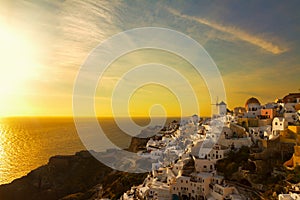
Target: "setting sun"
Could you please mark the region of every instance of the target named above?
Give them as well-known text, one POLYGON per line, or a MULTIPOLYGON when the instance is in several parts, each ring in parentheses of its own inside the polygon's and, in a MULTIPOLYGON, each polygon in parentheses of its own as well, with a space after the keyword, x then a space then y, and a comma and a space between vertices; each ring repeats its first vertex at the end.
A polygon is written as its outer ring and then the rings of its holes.
POLYGON ((0 93, 2 94, 12 89, 18 89, 13 87, 22 82, 25 79, 34 74, 34 69, 36 65, 34 58, 35 54, 34 49, 27 39, 21 37, 7 28, 0 25, 0 43, 1 41, 0 52, 1 57, 0 63, 0 67, 1 71, 0 76, 0 93))
POLYGON ((124 1, 92 0, 0 0, 0 200, 53 200, 114 199, 131 200, 158 199, 162 200, 179 199, 193 200, 208 199, 212 200, 237 199, 300 199, 300 64, 300 1, 220 1, 198 0, 187 1, 137 0, 124 1))
POLYGON ((28 79, 33 77, 35 73, 35 69, 37 65, 36 58, 35 59, 36 54, 35 50, 33 46, 28 39, 24 37, 19 33, 3 25, 0 25, 0 53, 1 57, 0 62, 0 84, 1 106, 0 104, 1 111, 1 115, 6 114, 5 110, 5 104, 11 100, 9 98, 10 94, 17 94, 24 91, 24 81, 28 79))

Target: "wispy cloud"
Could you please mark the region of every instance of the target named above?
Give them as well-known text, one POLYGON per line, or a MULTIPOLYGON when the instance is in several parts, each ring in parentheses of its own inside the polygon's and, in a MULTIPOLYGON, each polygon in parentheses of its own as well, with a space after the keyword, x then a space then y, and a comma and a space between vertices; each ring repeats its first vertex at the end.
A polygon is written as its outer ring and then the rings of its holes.
POLYGON ((210 27, 216 30, 226 33, 230 34, 239 39, 261 48, 273 54, 280 54, 286 52, 288 49, 286 47, 280 46, 264 39, 254 35, 252 35, 238 28, 230 26, 226 26, 218 23, 209 21, 206 19, 202 18, 183 14, 176 10, 171 8, 166 8, 171 14, 190 20, 195 21, 199 23, 210 27))

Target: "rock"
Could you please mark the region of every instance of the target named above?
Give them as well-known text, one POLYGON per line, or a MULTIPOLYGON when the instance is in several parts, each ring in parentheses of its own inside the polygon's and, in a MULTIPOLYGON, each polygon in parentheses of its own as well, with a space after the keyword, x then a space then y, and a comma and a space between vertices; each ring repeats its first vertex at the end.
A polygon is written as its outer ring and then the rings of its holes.
POLYGON ((84 193, 74 193, 76 194, 71 194, 66 196, 61 199, 62 200, 78 200, 83 199, 84 195, 85 197, 84 193))
POLYGON ((64 156, 53 156, 55 157, 51 157, 49 161, 49 164, 47 165, 50 165, 55 168, 63 170, 63 169, 67 169, 69 165, 69 162, 68 157, 64 156))
POLYGON ((133 137, 131 140, 130 146, 129 146, 128 150, 132 152, 136 152, 135 153, 139 151, 140 150, 145 148, 147 143, 149 139, 150 138, 145 138, 133 137))
MULTIPOLYGON (((133 186, 142 183, 147 173, 139 174, 132 174, 113 170, 100 162, 96 159, 87 151, 79 151, 75 155, 67 156, 54 156, 50 158, 48 164, 31 171, 30 173, 23 177, 15 180, 11 183, 0 186, 0 200, 18 200, 20 199, 41 200, 39 199, 48 200, 60 199, 65 200, 94 199, 97 197, 99 190, 99 183, 103 188, 103 197, 115 199, 120 197, 122 194, 133 186)), ((132 152, 136 152, 140 149, 146 148, 145 147, 149 138, 141 138, 133 137, 130 146, 128 150, 132 152)))
MULTIPOLYGON (((100 162, 96 159, 87 151, 82 151, 70 156, 55 156, 50 158, 48 164, 40 167, 32 171, 24 177, 14 180, 11 184, 0 185, 0 200, 17 200, 21 199, 40 200, 40 199, 47 200, 61 199, 66 200, 95 199, 99 191, 96 189, 100 183, 103 187, 103 197, 115 199, 120 197, 123 193, 129 189, 135 184, 137 185, 143 182, 146 174, 132 174, 113 170, 100 162)), ((135 149, 134 144, 140 146, 139 140, 135 140, 130 148, 135 149)))

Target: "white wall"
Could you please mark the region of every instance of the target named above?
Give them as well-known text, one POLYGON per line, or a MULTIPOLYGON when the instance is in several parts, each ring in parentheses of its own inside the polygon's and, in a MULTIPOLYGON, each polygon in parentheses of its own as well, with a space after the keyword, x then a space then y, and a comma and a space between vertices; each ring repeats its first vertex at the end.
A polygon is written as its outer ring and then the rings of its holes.
POLYGON ((285 118, 280 117, 276 117, 273 119, 272 126, 272 132, 277 131, 282 131, 286 129, 288 124, 287 123, 285 119, 285 118))

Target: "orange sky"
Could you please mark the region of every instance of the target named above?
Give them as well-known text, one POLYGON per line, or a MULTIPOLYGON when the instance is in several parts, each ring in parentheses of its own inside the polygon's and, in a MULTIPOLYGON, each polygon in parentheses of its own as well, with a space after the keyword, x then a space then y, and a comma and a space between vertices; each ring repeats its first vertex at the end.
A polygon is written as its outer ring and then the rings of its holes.
MULTIPOLYGON (((4 1, 0 6, 0 108, 0 116, 72 116, 72 99, 74 83, 79 69, 91 51, 101 42, 113 35, 128 29, 147 26, 165 27, 179 31, 191 37, 205 48, 220 70, 226 91, 227 99, 218 99, 226 101, 230 109, 244 104, 249 97, 256 96, 263 104, 282 97, 290 92, 298 92, 300 83, 298 76, 300 71, 299 60, 299 23, 296 19, 299 14, 294 9, 294 5, 275 3, 266 8, 273 17, 272 20, 266 15, 259 2, 252 2, 252 12, 235 10, 233 5, 222 3, 218 5, 211 2, 210 9, 219 12, 209 12, 198 2, 191 2, 184 4, 176 2, 166 5, 162 2, 153 3, 145 2, 138 2, 131 4, 124 2, 112 3, 103 1, 97 3, 77 1, 71 2, 32 2, 26 1, 22 2, 4 1), (261 20, 251 21, 250 13, 256 13, 255 20, 259 16, 261 20), (282 12, 281 18, 275 23, 279 11, 282 12), (277 26, 282 28, 277 30, 277 26)), ((118 103, 128 107, 129 113, 133 116, 164 115, 173 116, 199 114, 206 117, 211 114, 212 105, 217 99, 211 102, 207 87, 203 80, 188 62, 174 54, 156 50, 141 50, 124 55, 110 65, 100 82, 96 92, 95 101, 95 113, 100 116, 112 116, 111 104, 113 91, 120 78, 129 70, 140 65, 150 63, 160 63, 171 67, 176 70, 191 84, 198 101, 199 113, 191 102, 188 94, 181 100, 167 88, 154 84, 149 84, 139 88, 133 93, 130 99, 124 99, 118 103), (180 105, 183 101, 188 107, 182 111, 180 105)), ((171 87, 178 88, 182 94, 186 94, 186 86, 175 80, 170 80, 171 87)), ((161 73, 156 74, 164 78, 161 73)), ((126 114, 117 113, 121 116, 126 114)))

